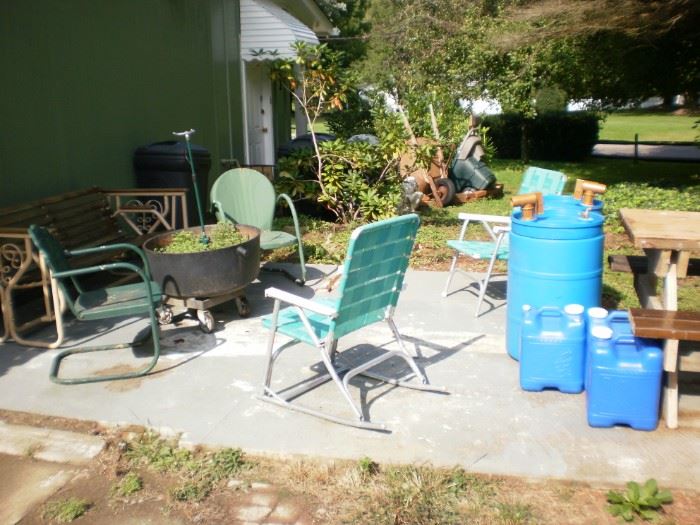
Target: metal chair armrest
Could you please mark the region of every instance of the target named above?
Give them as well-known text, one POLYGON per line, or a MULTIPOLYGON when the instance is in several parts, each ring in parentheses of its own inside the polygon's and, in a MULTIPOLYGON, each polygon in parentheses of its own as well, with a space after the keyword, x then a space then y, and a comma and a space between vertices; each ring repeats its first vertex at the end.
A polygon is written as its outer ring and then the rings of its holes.
POLYGON ((116 262, 112 263, 68 270, 52 273, 53 277, 58 279, 67 277, 74 278, 74 277, 88 274, 114 270, 118 269, 131 271, 139 275, 145 287, 147 297, 151 297, 153 292, 151 283, 150 274, 146 274, 142 268, 140 268, 134 264, 126 262, 116 262))
POLYGON ((108 251, 127 250, 132 251, 138 255, 143 263, 143 267, 147 276, 151 276, 150 266, 143 250, 134 244, 126 243, 116 243, 108 245, 103 245, 92 247, 81 248, 70 250, 66 250, 66 254, 69 256, 76 256, 108 252, 108 251))
POLYGON ((330 306, 313 301, 273 287, 265 289, 265 296, 281 301, 294 306, 297 306, 310 311, 333 318, 337 316, 337 310, 330 306))
POLYGON ((301 240, 301 233, 298 219, 294 204, 290 196, 284 193, 280 193, 275 200, 279 201, 281 199, 285 201, 288 205, 290 209, 296 233, 297 239, 301 240))
POLYGON ((482 214, 466 213, 462 212, 457 215, 460 220, 481 221, 497 223, 502 224, 510 224, 511 220, 510 216, 490 215, 486 214, 482 214))

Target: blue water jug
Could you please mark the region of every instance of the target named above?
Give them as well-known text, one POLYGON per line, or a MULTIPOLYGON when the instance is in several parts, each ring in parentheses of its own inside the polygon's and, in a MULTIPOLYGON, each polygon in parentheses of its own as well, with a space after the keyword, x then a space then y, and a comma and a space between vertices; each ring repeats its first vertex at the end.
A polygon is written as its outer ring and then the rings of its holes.
POLYGON ((520 364, 520 386, 526 391, 540 391, 546 388, 554 388, 566 393, 580 393, 584 386, 584 364, 586 345, 586 337, 583 305, 569 304, 562 309, 557 307, 544 307, 536 309, 527 304, 523 306, 520 364))
POLYGON ((625 335, 613 337, 613 329, 605 326, 593 327, 591 334, 592 338, 586 371, 586 388, 588 424, 594 427, 610 427, 617 424, 625 424, 639 430, 654 430, 658 423, 663 365, 663 355, 661 341, 625 335))
MULTIPOLYGON (((592 307, 587 310, 586 315, 586 357, 590 352, 593 338, 592 332, 596 326, 603 326, 612 329, 612 339, 616 338, 620 336, 632 336, 633 334, 628 312, 623 310, 615 310, 610 312, 606 309, 601 307, 592 307)), ((586 383, 585 388, 589 388, 586 383)))
POLYGON ((574 207, 545 208, 544 212, 533 220, 523 220, 521 210, 513 211, 509 245, 509 266, 508 270, 506 344, 509 355, 515 359, 519 359, 520 330, 523 304, 529 304, 535 308, 554 306, 562 308, 568 304, 580 304, 586 309, 600 304, 602 285, 603 263, 603 216, 598 214, 590 214, 586 217, 581 216, 574 207))

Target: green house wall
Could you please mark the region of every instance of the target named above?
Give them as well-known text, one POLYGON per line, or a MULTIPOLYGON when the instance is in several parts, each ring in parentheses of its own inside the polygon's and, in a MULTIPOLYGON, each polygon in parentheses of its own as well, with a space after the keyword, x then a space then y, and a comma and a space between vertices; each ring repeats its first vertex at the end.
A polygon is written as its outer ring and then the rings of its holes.
POLYGON ((125 0, 102 2, 91 0, 28 0, 20 2, 4 2, 0 22, 0 66, 3 72, 0 93, 0 207, 93 185, 109 188, 134 187, 133 152, 138 146, 173 139, 171 132, 195 128, 194 143, 208 148, 212 157, 209 185, 220 171, 221 158, 243 158, 243 123, 239 37, 239 0, 125 0))

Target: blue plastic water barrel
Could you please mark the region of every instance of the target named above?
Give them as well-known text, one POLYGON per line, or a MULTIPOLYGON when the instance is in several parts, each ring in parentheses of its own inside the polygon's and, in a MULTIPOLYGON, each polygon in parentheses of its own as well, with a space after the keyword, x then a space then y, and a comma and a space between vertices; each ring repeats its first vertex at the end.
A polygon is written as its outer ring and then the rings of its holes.
POLYGON ((533 220, 527 221, 522 220, 520 211, 513 211, 509 245, 509 259, 508 270, 506 344, 509 355, 519 360, 522 305, 529 304, 536 308, 547 306, 563 307, 568 304, 580 304, 586 309, 600 304, 602 287, 603 233, 603 217, 599 214, 591 214, 587 217, 582 217, 571 207, 556 209, 547 209, 533 220))
POLYGON ((590 209, 589 213, 597 213, 602 215, 603 211, 603 202, 595 198, 592 206, 588 207, 582 204, 580 200, 576 199, 571 195, 544 195, 543 200, 545 209, 549 209, 557 211, 572 211, 575 213, 582 213, 588 208, 590 209))
POLYGON ((585 373, 586 331, 583 306, 575 304, 570 304, 561 309, 557 307, 543 307, 536 310, 528 305, 523 306, 520 365, 520 385, 525 391, 540 391, 546 388, 554 388, 566 393, 578 393, 583 390, 585 373))
POLYGON ((618 337, 613 337, 613 329, 602 326, 593 328, 591 345, 586 371, 587 416, 589 425, 596 427, 608 427, 618 424, 625 424, 639 430, 654 430, 658 424, 663 366, 663 353, 660 341, 623 335, 618 337))

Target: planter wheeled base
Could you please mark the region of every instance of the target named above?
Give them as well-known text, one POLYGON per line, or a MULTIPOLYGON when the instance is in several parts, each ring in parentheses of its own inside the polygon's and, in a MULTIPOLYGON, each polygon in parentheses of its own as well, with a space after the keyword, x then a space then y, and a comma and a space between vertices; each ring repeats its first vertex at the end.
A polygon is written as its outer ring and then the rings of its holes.
POLYGON ((195 318, 198 322, 201 330, 205 333, 209 333, 213 332, 215 324, 214 318, 210 311, 211 308, 228 301, 235 300, 237 311, 239 316, 244 318, 250 316, 250 307, 243 289, 229 293, 209 298, 196 298, 192 297, 184 298, 173 297, 167 296, 162 305, 159 311, 159 316, 158 320, 161 325, 169 324, 184 317, 195 318), (185 308, 185 312, 176 316, 173 315, 172 307, 185 308))

